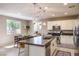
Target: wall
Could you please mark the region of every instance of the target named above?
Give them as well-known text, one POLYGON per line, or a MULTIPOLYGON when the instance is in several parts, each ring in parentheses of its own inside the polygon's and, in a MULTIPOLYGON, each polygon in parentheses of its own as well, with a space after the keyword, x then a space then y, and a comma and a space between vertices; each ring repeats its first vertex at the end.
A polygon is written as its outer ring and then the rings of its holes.
POLYGON ((14 38, 13 40, 14 36, 12 35, 7 35, 6 28, 6 20, 8 19, 12 19, 16 20, 21 21, 22 26, 21 29, 23 35, 25 35, 26 31, 24 27, 26 24, 27 26, 27 21, 15 18, 8 17, 2 16, 0 16, 0 46, 3 46, 8 44, 12 44, 14 42, 14 38))

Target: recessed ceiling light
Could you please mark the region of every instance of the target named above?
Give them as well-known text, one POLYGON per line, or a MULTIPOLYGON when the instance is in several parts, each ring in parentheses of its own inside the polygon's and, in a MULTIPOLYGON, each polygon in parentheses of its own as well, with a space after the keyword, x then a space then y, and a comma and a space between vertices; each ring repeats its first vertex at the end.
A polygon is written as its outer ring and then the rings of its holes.
POLYGON ((46 25, 45 21, 43 24, 44 25, 46 25))
POLYGON ((43 8, 46 9, 48 9, 48 7, 43 8))
POLYGON ((55 14, 52 14, 52 16, 55 16, 55 14))
POLYGON ((67 5, 69 3, 64 3, 64 5, 67 5))
POLYGON ((64 14, 67 15, 69 13, 65 12, 64 14))

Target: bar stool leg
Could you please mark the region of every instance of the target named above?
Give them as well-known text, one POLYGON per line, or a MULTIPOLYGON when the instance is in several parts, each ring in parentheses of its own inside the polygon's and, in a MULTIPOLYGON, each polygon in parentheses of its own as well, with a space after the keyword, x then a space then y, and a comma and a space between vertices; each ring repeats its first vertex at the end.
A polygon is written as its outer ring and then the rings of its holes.
POLYGON ((20 47, 19 49, 18 56, 20 56, 20 47))

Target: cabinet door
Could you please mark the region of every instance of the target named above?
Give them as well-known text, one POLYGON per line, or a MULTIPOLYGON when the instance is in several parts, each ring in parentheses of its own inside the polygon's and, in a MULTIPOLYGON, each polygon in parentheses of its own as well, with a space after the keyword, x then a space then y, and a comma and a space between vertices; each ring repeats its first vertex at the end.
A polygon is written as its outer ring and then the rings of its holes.
POLYGON ((46 52, 46 56, 50 56, 50 42, 46 44, 45 48, 46 52))
POLYGON ((73 40, 73 36, 63 35, 61 35, 61 39, 60 40, 62 44, 72 44, 73 45, 74 44, 73 40))
POLYGON ((45 47, 37 46, 33 45, 29 45, 29 56, 45 56, 45 47))
POLYGON ((50 47, 49 45, 46 49, 46 56, 50 56, 50 47))
POLYGON ((56 38, 53 40, 52 41, 50 47, 50 55, 52 56, 54 53, 56 49, 57 43, 56 42, 56 38))

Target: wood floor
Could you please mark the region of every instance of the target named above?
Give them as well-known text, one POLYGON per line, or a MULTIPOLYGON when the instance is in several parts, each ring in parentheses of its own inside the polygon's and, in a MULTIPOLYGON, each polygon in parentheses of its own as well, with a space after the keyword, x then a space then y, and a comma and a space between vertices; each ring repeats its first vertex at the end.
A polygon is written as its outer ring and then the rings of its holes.
POLYGON ((79 56, 79 48, 78 50, 75 46, 68 44, 62 44, 56 47, 57 49, 55 53, 55 56, 79 56))
POLYGON ((69 52, 62 51, 58 50, 55 56, 71 56, 71 53, 69 52))
MULTIPOLYGON (((79 56, 79 51, 76 51, 75 49, 72 49, 72 46, 70 45, 70 48, 69 45, 65 45, 64 43, 63 46, 59 46, 59 47, 57 47, 57 51, 56 54, 54 56, 74 56, 75 55, 75 56, 79 56), (75 53, 75 51, 77 52, 75 53), (65 45, 65 46, 64 45, 65 45), (64 46, 64 47, 63 47, 64 46), (68 47, 69 47, 69 48, 68 47)), ((14 48, 14 46, 7 46, 8 47, 0 48, 0 56, 18 56, 18 51, 19 51, 18 48, 14 48)), ((22 54, 21 56, 27 56, 25 54, 22 54)))

